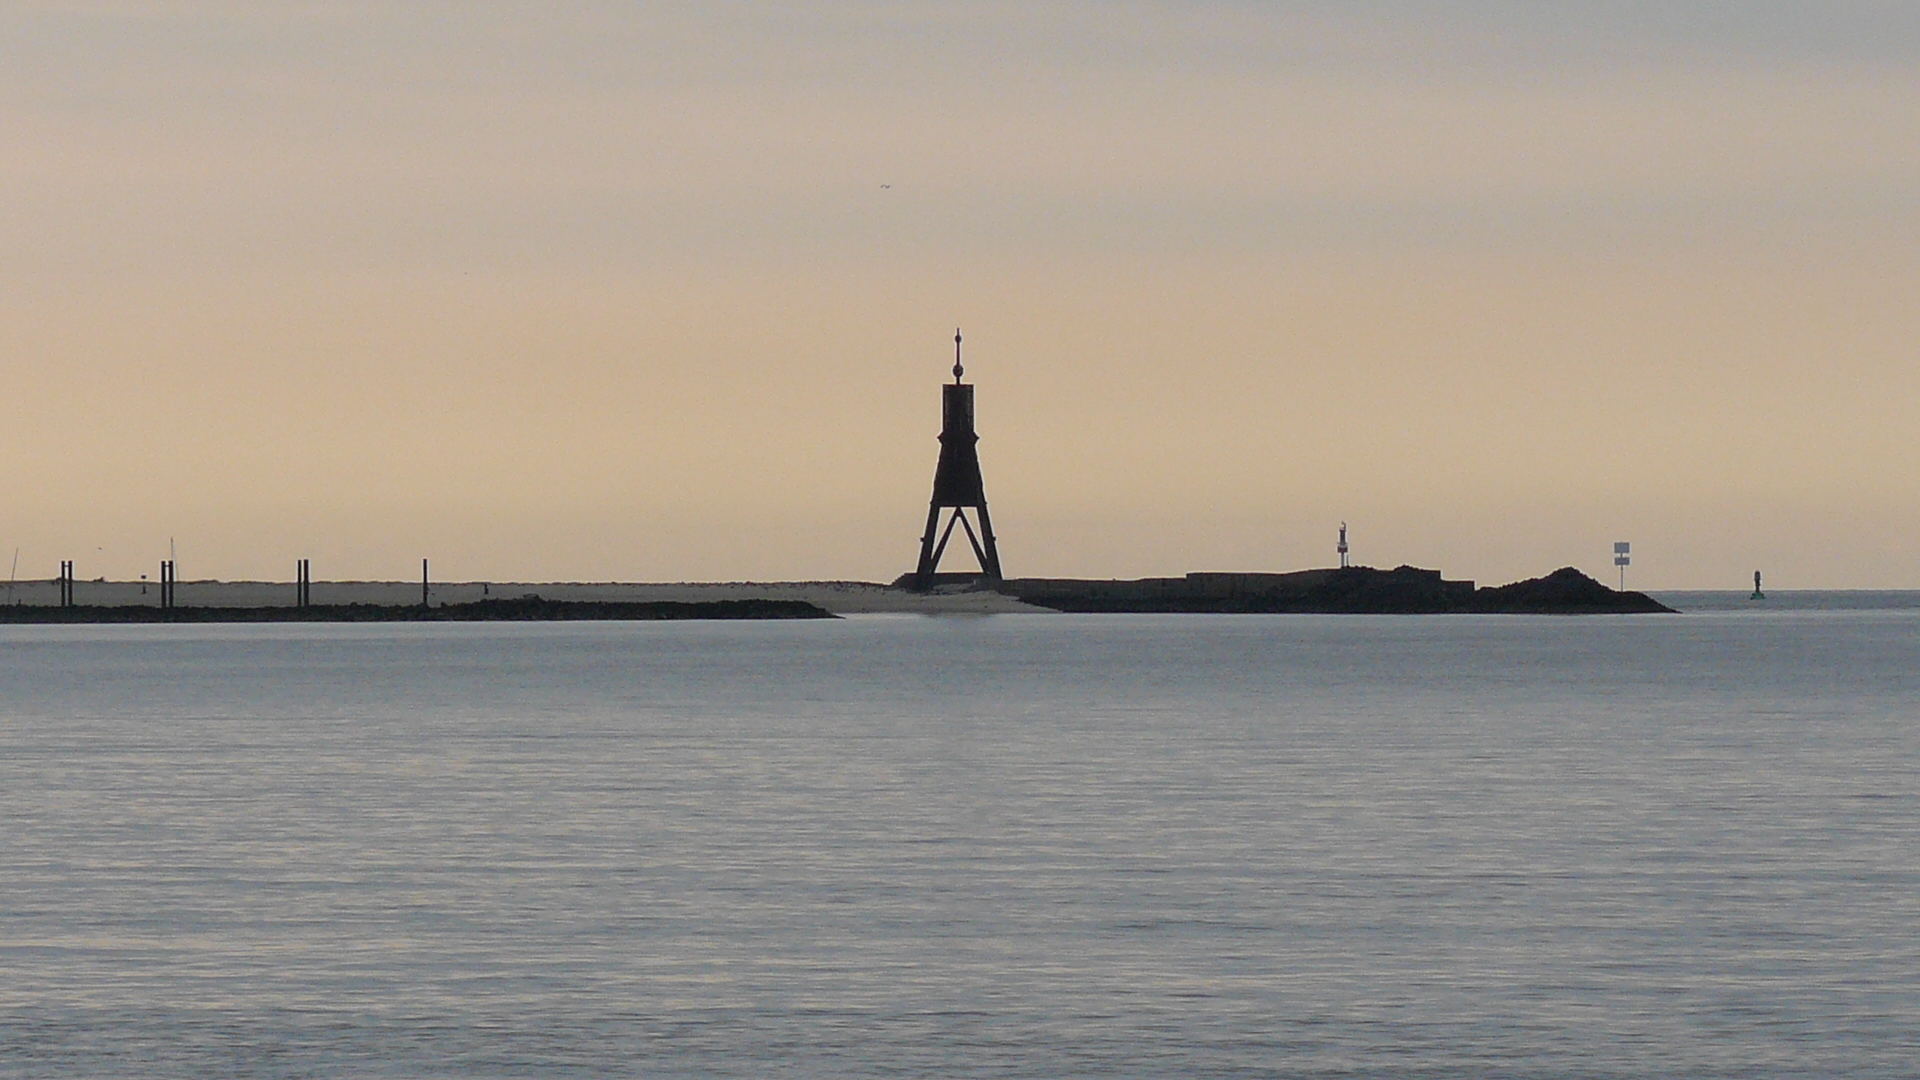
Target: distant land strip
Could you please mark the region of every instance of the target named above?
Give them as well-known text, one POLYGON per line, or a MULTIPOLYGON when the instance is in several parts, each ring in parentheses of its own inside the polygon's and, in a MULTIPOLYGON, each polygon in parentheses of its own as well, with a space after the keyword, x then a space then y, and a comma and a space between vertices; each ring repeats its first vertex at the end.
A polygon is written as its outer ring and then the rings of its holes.
POLYGON ((1389 570, 1355 567, 1276 574, 1195 573, 1181 578, 1155 578, 1126 581, 1095 581, 1079 579, 1015 579, 1004 584, 1005 590, 1027 603, 1066 612, 1140 613, 1481 614, 1544 614, 1563 615, 1673 613, 1673 609, 1639 592, 1614 590, 1573 568, 1563 568, 1545 576, 1503 586, 1476 588, 1472 581, 1444 580, 1439 571, 1404 566, 1389 570))
POLYGON ((143 582, 78 581, 70 587, 80 595, 64 607, 55 604, 57 581, 20 582, 0 596, 0 623, 190 623, 756 619, 816 619, 855 614, 1133 613, 1510 614, 1590 615, 1669 612, 1669 608, 1642 593, 1616 590, 1570 567, 1516 584, 1477 588, 1473 581, 1444 579, 1439 571, 1402 565, 1392 570, 1358 567, 1274 573, 1197 572, 1178 577, 1124 580, 1025 578, 992 581, 977 573, 936 574, 923 591, 910 573, 892 584, 844 581, 783 582, 575 583, 450 582, 432 585, 432 607, 421 604, 421 584, 398 581, 320 581, 310 586, 327 603, 298 604, 296 587, 287 583, 192 581, 178 583, 177 602, 167 607, 143 582))
POLYGON ((557 601, 535 596, 434 605, 339 604, 298 606, 178 606, 167 608, 145 605, 79 605, 68 607, 37 605, 0 605, 0 623, 62 624, 145 623, 464 622, 733 620, 835 619, 839 617, 814 604, 802 600, 738 599, 707 601, 557 601))

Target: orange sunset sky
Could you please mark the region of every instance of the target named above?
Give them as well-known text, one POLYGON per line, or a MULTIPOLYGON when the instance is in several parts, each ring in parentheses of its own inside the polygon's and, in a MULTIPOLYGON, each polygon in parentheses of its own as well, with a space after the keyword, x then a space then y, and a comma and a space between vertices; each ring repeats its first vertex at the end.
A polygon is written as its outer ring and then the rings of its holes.
POLYGON ((965 327, 988 493, 1010 576, 1127 576, 1328 566, 1342 519, 1365 565, 1413 563, 1493 584, 1573 564, 1611 582, 1610 542, 1634 542, 1630 587, 1777 588, 1920 588, 1920 6, 1909 3, 955 3, 114 2, 14 0, 0 9, 0 559, 18 549, 20 578, 151 574, 174 540, 182 578, 287 578, 303 556, 319 578, 409 577, 426 555, 444 580, 890 579, 913 566, 955 325, 965 327))

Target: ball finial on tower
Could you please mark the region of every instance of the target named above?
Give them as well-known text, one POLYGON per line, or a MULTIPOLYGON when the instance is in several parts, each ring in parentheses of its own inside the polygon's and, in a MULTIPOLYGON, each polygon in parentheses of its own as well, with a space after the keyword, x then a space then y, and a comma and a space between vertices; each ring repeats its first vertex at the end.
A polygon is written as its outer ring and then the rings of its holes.
POLYGON ((953 372, 956 384, 959 384, 964 373, 964 369, 961 362, 961 349, 962 337, 958 326, 954 337, 955 347, 955 363, 953 367, 953 372))

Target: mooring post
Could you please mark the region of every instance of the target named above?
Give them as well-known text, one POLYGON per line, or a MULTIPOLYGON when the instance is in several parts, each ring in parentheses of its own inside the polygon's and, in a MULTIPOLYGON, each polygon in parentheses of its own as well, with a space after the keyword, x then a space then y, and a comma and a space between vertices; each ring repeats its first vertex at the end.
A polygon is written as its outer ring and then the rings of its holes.
POLYGON ((60 565, 59 588, 59 606, 65 608, 74 606, 74 565, 72 560, 62 560, 60 565))
POLYGON ((421 606, 424 608, 430 606, 429 601, 429 592, 428 559, 422 558, 422 597, 421 606))
POLYGON ((164 609, 172 609, 175 605, 175 561, 170 559, 161 561, 160 566, 160 606, 164 609))

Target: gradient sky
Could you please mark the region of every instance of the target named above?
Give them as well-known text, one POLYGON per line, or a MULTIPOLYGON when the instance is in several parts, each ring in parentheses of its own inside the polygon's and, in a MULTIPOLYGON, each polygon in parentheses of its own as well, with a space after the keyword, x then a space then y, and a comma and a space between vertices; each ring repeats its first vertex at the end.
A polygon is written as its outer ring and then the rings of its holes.
POLYGON ((182 578, 291 577, 294 559, 311 557, 316 578, 407 577, 425 554, 443 579, 891 578, 912 566, 937 449, 938 393, 959 324, 978 391, 983 469, 1010 575, 1128 576, 1329 565, 1338 522, 1351 522, 1357 561, 1501 582, 1572 564, 1611 580, 1610 542, 1633 541, 1637 587, 1804 587, 1920 587, 1920 3, 1886 2, 717 3, 9 0, 0 18, 0 543, 25 578, 149 574, 176 540, 182 578))

